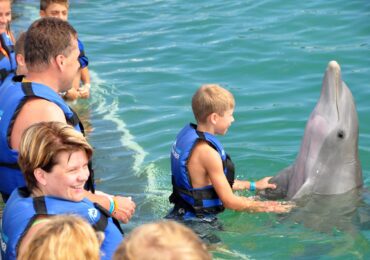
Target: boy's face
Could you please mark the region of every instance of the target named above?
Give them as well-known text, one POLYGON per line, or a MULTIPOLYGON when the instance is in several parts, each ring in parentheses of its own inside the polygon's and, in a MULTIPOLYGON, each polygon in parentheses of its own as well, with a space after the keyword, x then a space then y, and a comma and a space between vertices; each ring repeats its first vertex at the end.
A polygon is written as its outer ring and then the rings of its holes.
POLYGON ((63 20, 66 21, 68 20, 68 6, 61 4, 56 3, 52 3, 45 9, 47 10, 40 10, 40 15, 42 18, 47 17, 55 17, 63 20))
POLYGON ((228 129, 234 121, 234 119, 233 115, 234 109, 230 109, 226 111, 225 112, 223 116, 217 114, 217 118, 215 126, 215 134, 220 135, 225 135, 228 129))

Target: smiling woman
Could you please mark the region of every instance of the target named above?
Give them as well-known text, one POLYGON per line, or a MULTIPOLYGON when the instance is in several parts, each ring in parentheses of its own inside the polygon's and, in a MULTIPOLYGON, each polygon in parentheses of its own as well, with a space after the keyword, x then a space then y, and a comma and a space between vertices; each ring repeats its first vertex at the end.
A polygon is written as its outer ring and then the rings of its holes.
POLYGON ((60 122, 44 122, 33 125, 26 130, 22 136, 19 153, 19 164, 26 180, 27 188, 21 188, 13 192, 5 206, 2 225, 3 229, 2 237, 2 254, 5 259, 14 259, 28 247, 28 243, 44 224, 43 220, 51 215, 68 214, 66 213, 76 214, 86 219, 98 231, 105 232, 105 238, 101 246, 101 251, 104 259, 109 259, 123 238, 118 227, 113 222, 109 214, 98 205, 85 198, 84 186, 89 176, 88 163, 93 154, 93 150, 81 133, 76 131, 72 127, 60 122), (20 208, 25 209, 19 212, 20 208))
POLYGON ((10 24, 12 16, 11 15, 11 0, 0 0, 0 86, 5 78, 10 74, 15 72, 16 66, 15 56, 13 48, 14 42, 15 42, 14 37, 10 29, 10 24))

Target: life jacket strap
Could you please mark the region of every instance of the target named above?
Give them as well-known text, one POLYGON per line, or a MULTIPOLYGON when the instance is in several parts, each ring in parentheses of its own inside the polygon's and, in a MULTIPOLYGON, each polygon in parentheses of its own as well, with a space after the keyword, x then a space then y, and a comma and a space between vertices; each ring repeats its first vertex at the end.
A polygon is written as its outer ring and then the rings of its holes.
POLYGON ((20 170, 20 168, 18 164, 19 163, 6 163, 0 162, 0 167, 4 167, 13 169, 18 170, 20 170))

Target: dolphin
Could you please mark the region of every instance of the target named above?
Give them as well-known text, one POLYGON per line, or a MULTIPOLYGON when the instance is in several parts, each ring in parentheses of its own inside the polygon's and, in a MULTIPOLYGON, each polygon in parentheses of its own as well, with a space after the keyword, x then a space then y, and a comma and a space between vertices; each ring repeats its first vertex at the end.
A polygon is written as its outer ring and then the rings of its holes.
POLYGON ((319 100, 310 116, 305 128, 304 134, 299 153, 294 163, 286 168, 270 179, 270 183, 274 183, 278 186, 275 190, 267 189, 259 193, 260 196, 269 199, 274 199, 297 200, 308 195, 334 195, 347 193, 353 189, 362 187, 363 183, 361 164, 359 159, 358 144, 358 137, 359 133, 358 118, 355 103, 351 92, 347 86, 342 80, 340 65, 335 61, 329 61, 323 80, 321 94, 319 100))

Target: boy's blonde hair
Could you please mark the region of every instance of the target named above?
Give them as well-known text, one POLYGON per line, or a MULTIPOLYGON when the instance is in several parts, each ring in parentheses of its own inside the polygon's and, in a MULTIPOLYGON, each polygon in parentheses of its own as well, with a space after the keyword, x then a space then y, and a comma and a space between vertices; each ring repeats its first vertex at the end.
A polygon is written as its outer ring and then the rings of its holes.
POLYGON ((65 5, 68 9, 69 7, 69 0, 40 0, 40 10, 45 11, 48 7, 50 5, 56 3, 56 4, 65 5))
POLYGON ((113 260, 131 260, 142 259, 161 260, 165 259, 174 260, 188 260, 190 259, 195 260, 202 259, 207 260, 212 258, 205 245, 193 231, 185 226, 174 221, 160 221, 160 222, 145 224, 134 229, 125 239, 118 248, 113 256, 113 260))
POLYGON ((100 246, 98 238, 92 227, 85 220, 78 216, 72 215, 59 215, 48 218, 48 220, 32 238, 27 249, 22 252, 17 259, 22 260, 26 260, 30 259, 34 260, 53 259, 63 259, 96 260, 100 259, 100 246))
POLYGON ((233 95, 227 90, 216 84, 205 84, 200 87, 193 96, 192 101, 192 108, 194 116, 197 122, 205 123, 209 115, 213 113, 217 113, 218 115, 223 116, 226 111, 235 107, 235 101, 233 95))

